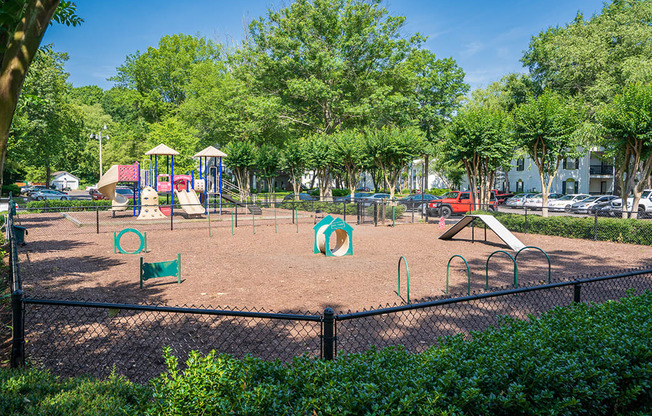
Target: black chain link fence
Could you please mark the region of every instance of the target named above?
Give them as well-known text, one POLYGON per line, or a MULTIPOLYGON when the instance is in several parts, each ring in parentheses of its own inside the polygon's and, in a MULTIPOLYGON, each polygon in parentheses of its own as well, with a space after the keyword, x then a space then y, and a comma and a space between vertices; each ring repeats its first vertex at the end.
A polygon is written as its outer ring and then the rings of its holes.
MULTIPOLYGON (((303 354, 330 359, 338 354, 362 352, 373 346, 380 348, 393 345, 404 345, 409 351, 418 352, 437 344, 439 337, 460 334, 467 337, 490 326, 500 325, 503 316, 524 319, 573 302, 601 302, 652 289, 652 267, 599 276, 582 276, 544 285, 504 289, 493 292, 456 297, 452 295, 411 304, 336 315, 328 307, 322 314, 298 313, 269 313, 263 310, 249 309, 216 310, 199 307, 174 307, 155 305, 135 305, 31 298, 23 295, 17 252, 22 229, 16 227, 11 212, 6 223, 11 258, 13 330, 11 366, 16 367, 29 363, 51 369, 54 373, 66 376, 87 374, 104 378, 114 370, 134 381, 143 382, 165 371, 162 353, 164 346, 170 346, 174 354, 183 360, 189 351, 196 350, 203 352, 214 350, 240 357, 249 354, 265 359, 289 360, 303 354)), ((21 213, 21 223, 29 228, 29 232, 58 234, 69 232, 70 222, 60 211, 26 215, 21 213)), ((302 217, 298 203, 291 203, 288 221, 316 222, 323 211, 316 205, 303 204, 300 208, 313 210, 314 217, 302 217)), ((84 212, 111 219, 113 213, 97 210, 84 212)), ((277 212, 285 208, 272 203, 261 210, 276 208, 277 212)), ((116 231, 99 223, 101 232, 116 231)), ((354 219, 359 217, 358 207, 353 203, 354 219)))

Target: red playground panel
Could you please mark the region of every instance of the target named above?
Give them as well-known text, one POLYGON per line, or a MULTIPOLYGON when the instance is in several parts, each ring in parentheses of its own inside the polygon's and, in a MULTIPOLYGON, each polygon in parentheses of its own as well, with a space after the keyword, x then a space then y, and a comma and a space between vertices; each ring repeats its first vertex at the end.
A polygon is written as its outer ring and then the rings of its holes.
POLYGON ((138 182, 138 164, 134 163, 133 165, 119 165, 118 174, 118 180, 121 182, 138 182))

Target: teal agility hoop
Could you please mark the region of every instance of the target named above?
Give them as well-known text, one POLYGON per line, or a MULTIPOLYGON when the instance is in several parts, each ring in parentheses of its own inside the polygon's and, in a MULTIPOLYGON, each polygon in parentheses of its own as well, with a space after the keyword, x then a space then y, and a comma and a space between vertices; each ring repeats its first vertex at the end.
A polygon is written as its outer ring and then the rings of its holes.
POLYGON ((137 254, 143 252, 147 252, 147 248, 146 237, 147 236, 146 231, 144 234, 137 230, 132 228, 127 228, 114 235, 114 254, 116 251, 123 254, 137 254), (139 237, 140 241, 140 245, 135 251, 131 252, 124 250, 121 246, 120 242, 123 235, 130 232, 135 234, 139 237))

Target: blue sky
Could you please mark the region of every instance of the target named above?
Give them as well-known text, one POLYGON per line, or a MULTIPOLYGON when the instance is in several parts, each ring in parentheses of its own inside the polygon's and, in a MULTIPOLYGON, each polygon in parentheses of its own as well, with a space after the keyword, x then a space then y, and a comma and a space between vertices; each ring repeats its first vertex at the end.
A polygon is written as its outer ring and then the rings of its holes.
MULTIPOLYGON (((239 41, 242 37, 247 23, 265 14, 270 7, 276 9, 288 5, 288 1, 275 2, 267 0, 194 0, 190 1, 152 0, 113 0, 109 1, 77 0, 78 14, 86 21, 79 27, 75 28, 58 25, 50 26, 41 44, 53 43, 56 50, 70 54, 66 69, 70 74, 69 80, 74 86, 95 85, 108 89, 114 84, 106 79, 116 74, 117 67, 124 63, 126 56, 156 45, 163 35, 179 33, 201 35, 220 42, 239 41)), ((466 73, 466 80, 472 88, 485 87, 510 72, 526 72, 519 61, 532 36, 549 27, 567 24, 580 11, 587 17, 600 12, 603 6, 603 0, 505 0, 501 1, 455 0, 393 0, 382 3, 392 14, 406 16, 405 36, 417 32, 429 37, 425 47, 440 57, 453 57, 466 73)))

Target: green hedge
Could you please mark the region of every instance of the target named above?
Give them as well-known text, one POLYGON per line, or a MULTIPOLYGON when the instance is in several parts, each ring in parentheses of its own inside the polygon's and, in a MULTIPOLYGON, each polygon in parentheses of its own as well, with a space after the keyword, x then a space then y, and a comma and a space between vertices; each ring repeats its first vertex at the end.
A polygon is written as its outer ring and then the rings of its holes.
MULTIPOLYGON (((591 217, 582 218, 566 216, 559 216, 543 217, 539 215, 527 215, 527 233, 557 236, 570 238, 593 239, 594 235, 595 219, 591 217)), ((646 245, 652 245, 652 221, 633 219, 611 218, 598 218, 597 235, 597 240, 646 245)), ((481 213, 493 215, 510 231, 524 232, 526 228, 526 219, 524 215, 503 213, 483 212, 481 213)))
POLYGON ((0 373, 0 415, 31 416, 42 415, 55 416, 90 415, 105 416, 132 415, 145 414, 151 394, 149 388, 131 383, 119 377, 112 376, 105 381, 100 381, 89 378, 82 378, 62 379, 53 375, 46 371, 32 369, 15 370, 3 369, 0 373))
POLYGON ((176 359, 167 352, 166 359, 169 371, 154 381, 154 415, 211 414, 241 414, 256 415, 289 414, 307 415, 318 414, 356 415, 367 414, 419 415, 608 414, 644 414, 652 409, 652 354, 649 345, 652 328, 652 294, 592 307, 582 304, 556 310, 530 322, 504 319, 502 328, 474 334, 474 339, 468 343, 460 336, 450 338, 421 354, 411 354, 400 348, 390 348, 340 357, 335 363, 299 357, 289 365, 250 358, 239 360, 223 355, 192 353, 187 362, 187 369, 180 371, 176 359))
POLYGON ((597 305, 578 304, 553 310, 538 318, 522 321, 504 318, 499 329, 491 328, 481 333, 473 333, 472 341, 465 341, 461 335, 439 340, 441 345, 413 355, 400 348, 373 349, 363 354, 342 355, 333 363, 302 356, 287 364, 248 357, 240 360, 224 355, 191 353, 182 371, 168 348, 165 354, 168 371, 152 381, 150 390, 115 377, 102 382, 85 379, 60 380, 37 370, 0 370, 0 415, 93 415, 136 414, 159 415, 233 414, 248 415, 386 415, 607 415, 643 415, 652 413, 652 352, 649 347, 652 330, 652 293, 597 305))

